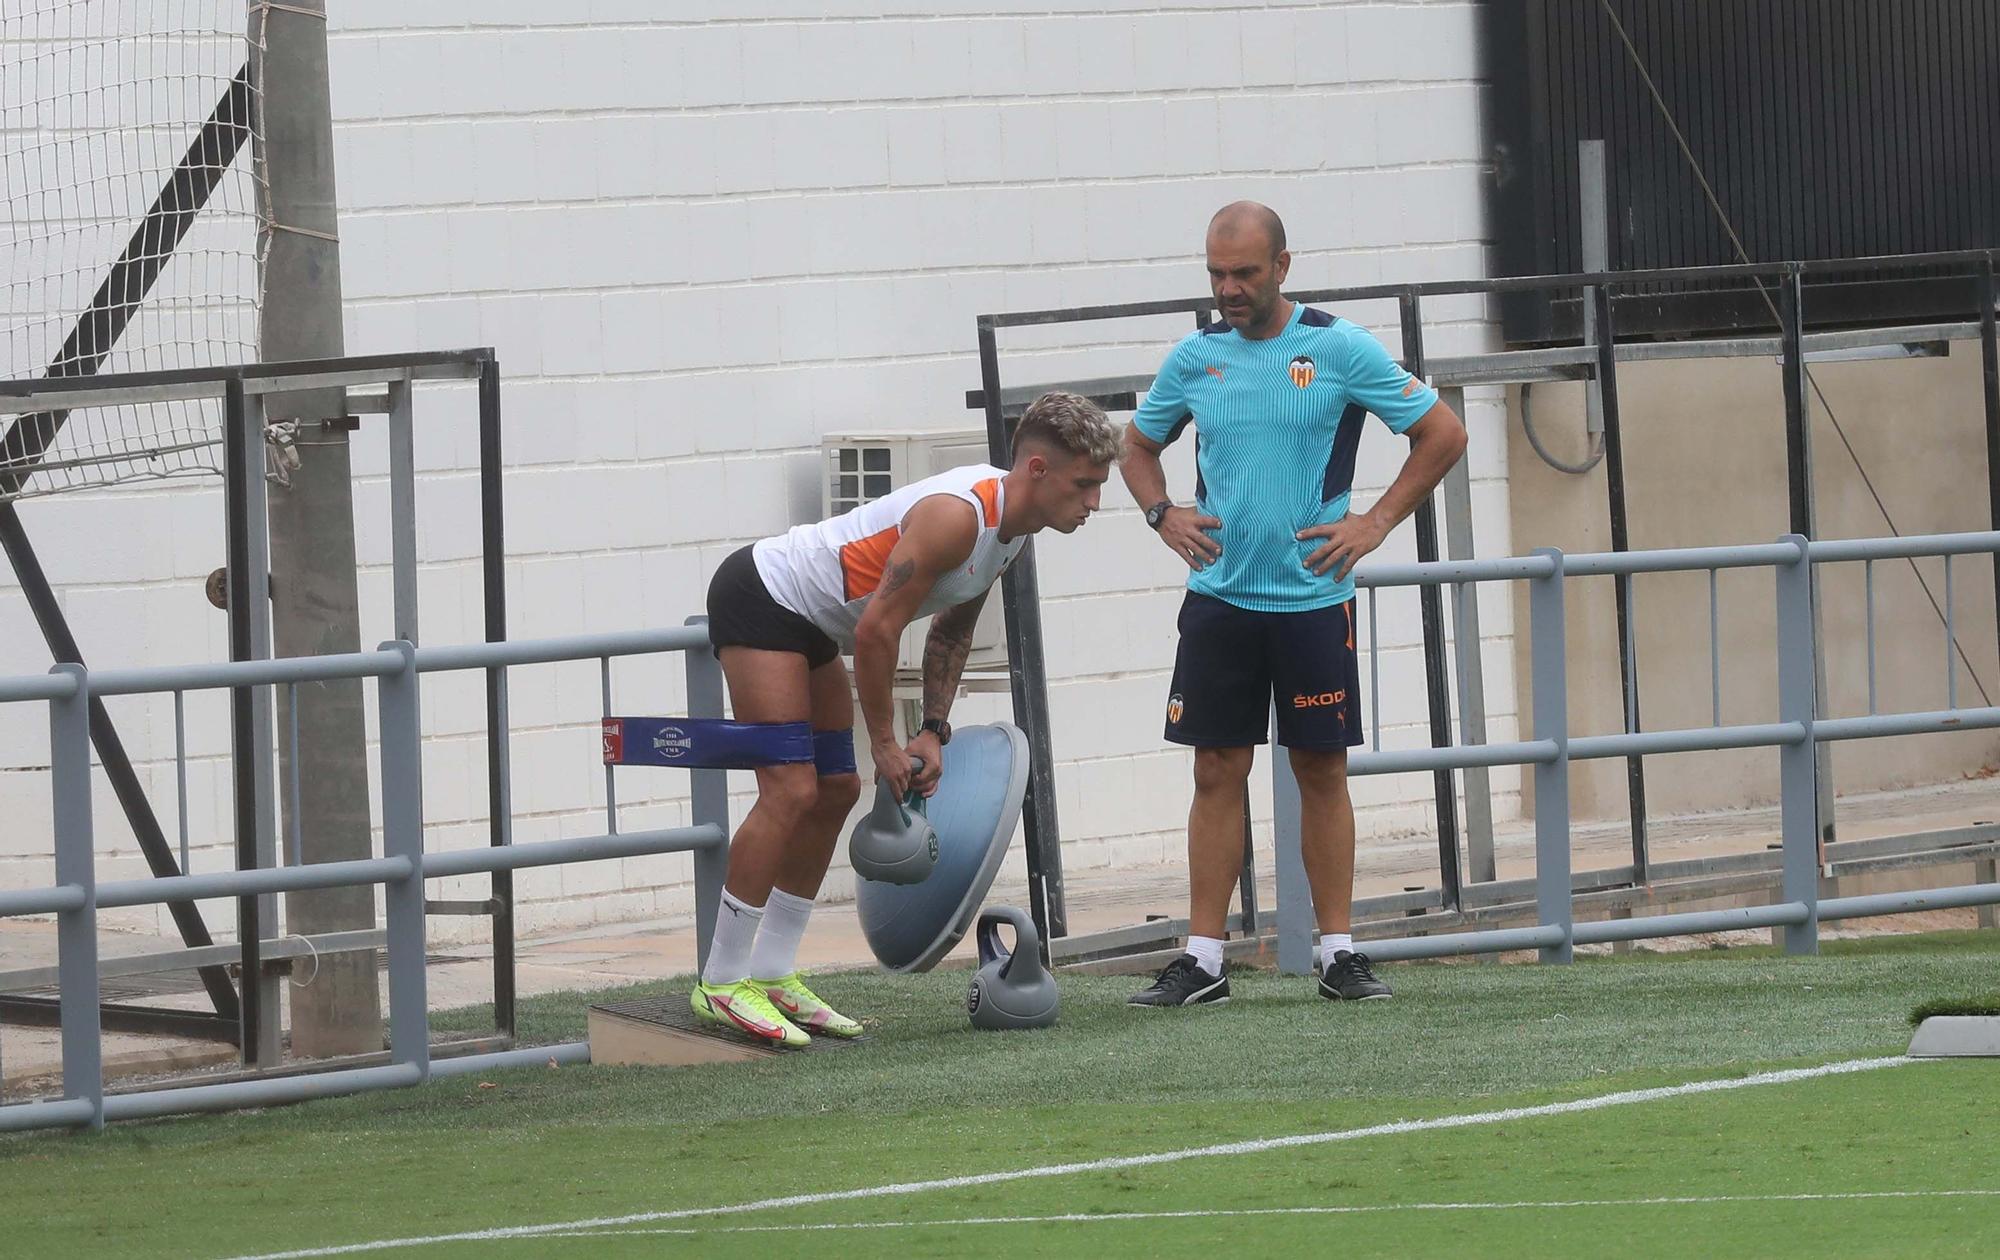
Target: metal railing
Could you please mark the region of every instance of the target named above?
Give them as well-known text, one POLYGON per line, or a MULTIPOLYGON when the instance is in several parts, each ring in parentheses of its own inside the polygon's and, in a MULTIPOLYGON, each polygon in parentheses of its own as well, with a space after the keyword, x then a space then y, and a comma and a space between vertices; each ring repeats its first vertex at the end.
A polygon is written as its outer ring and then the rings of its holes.
POLYGON ((690 716, 722 716, 722 677, 702 624, 663 630, 425 648, 394 640, 371 652, 168 667, 95 671, 63 664, 44 676, 0 678, 0 703, 45 702, 49 707, 56 883, 52 887, 0 892, 0 915, 56 915, 58 934, 63 1096, 56 1100, 0 1106, 0 1131, 63 1126, 98 1128, 107 1120, 267 1105, 419 1083, 429 1077, 519 1064, 587 1061, 587 1042, 432 1060, 426 987, 424 879, 574 862, 674 852, 693 852, 698 940, 708 941, 725 871, 728 834, 726 771, 693 770, 692 825, 442 852, 424 851, 419 678, 428 673, 667 652, 684 653, 690 716), (291 1076, 107 1095, 102 1078, 97 910, 360 885, 384 887, 389 989, 390 1064, 291 1076), (236 692, 308 682, 374 678, 379 702, 382 857, 98 883, 94 863, 89 704, 96 697, 225 689, 236 692))
MULTIPOLYGON (((0 893, 0 915, 55 914, 58 924, 64 1087, 61 1099, 0 1107, 0 1131, 59 1126, 97 1127, 112 1119, 257 1106, 419 1083, 431 1076, 531 1063, 587 1061, 586 1043, 432 1060, 426 1002, 423 879, 678 850, 693 852, 698 939, 708 940, 726 866, 727 806, 725 771, 693 771, 692 826, 619 834, 609 815, 604 835, 426 854, 422 838, 419 678, 451 669, 501 672, 510 666, 675 651, 685 653, 690 716, 721 716, 722 680, 702 625, 677 629, 426 648, 393 641, 370 653, 97 672, 66 664, 44 676, 0 678, 0 702, 49 705, 56 885, 0 893), (384 886, 390 983, 390 1063, 306 1075, 107 1095, 101 1076, 96 911, 102 908, 374 883, 384 886), (375 678, 381 722, 383 856, 366 860, 96 883, 92 846, 88 701, 97 696, 283 686, 337 678, 375 678)), ((1369 775, 1512 765, 1532 767, 1535 804, 1535 925, 1371 942, 1371 955, 1388 960, 1536 948, 1545 962, 1566 962, 1577 945, 1756 927, 1782 927, 1789 952, 1813 952, 1820 921, 2000 903, 2000 882, 1821 900, 1815 748, 1839 740, 2000 727, 2000 706, 1881 714, 1872 689, 1867 715, 1822 718, 1815 711, 1814 565, 2000 553, 2000 532, 1812 542, 1794 534, 1764 545, 1572 555, 1550 550, 1523 557, 1366 566, 1356 577, 1369 599, 1386 587, 1450 587, 1462 602, 1478 582, 1527 582, 1533 711, 1529 738, 1510 742, 1354 752, 1351 773, 1369 775), (1781 892, 1775 904, 1578 924, 1574 916, 1568 776, 1571 762, 1677 751, 1777 748, 1780 760, 1781 892), (1601 734, 1572 734, 1568 719, 1565 589, 1568 578, 1765 568, 1774 573, 1779 702, 1776 722, 1601 734)), ((1303 970, 1309 963, 1313 921, 1299 851, 1299 795, 1285 758, 1273 758, 1279 857, 1278 935, 1280 968, 1303 970)))
MULTIPOLYGON (((1836 741, 2000 727, 2000 706, 1959 708, 1950 683, 1946 710, 1881 714, 1871 675, 1875 655, 1872 581, 1868 586, 1869 705, 1866 715, 1830 717, 1817 714, 1813 585, 1815 564, 2000 554, 2000 531, 1913 537, 1816 541, 1792 534, 1773 544, 1569 555, 1551 549, 1516 558, 1365 565, 1355 575, 1371 606, 1380 588, 1450 586, 1461 603, 1472 583, 1525 581, 1529 587, 1532 713, 1528 740, 1382 751, 1379 707, 1371 707, 1372 747, 1350 755, 1350 773, 1358 776, 1513 765, 1532 767, 1535 810, 1535 926, 1396 938, 1369 943, 1370 956, 1385 960, 1537 949, 1544 961, 1567 962, 1575 945, 1760 927, 1783 927, 1787 952, 1816 952, 1819 921, 2000 903, 2000 883, 1822 900, 1819 895, 1822 856, 1817 821, 1817 745, 1836 741), (1574 923, 1568 768, 1575 761, 1682 752, 1777 748, 1780 762, 1781 900, 1768 906, 1679 913, 1580 924, 1574 923), (1567 578, 1609 575, 1624 586, 1638 573, 1708 572, 1712 644, 1715 640, 1714 574, 1721 569, 1770 568, 1775 577, 1778 721, 1724 725, 1717 698, 1710 727, 1641 731, 1628 718, 1626 731, 1579 735, 1569 730, 1564 592, 1567 578)), ((1273 758, 1277 842, 1279 967, 1300 973, 1310 968, 1313 924, 1300 850, 1300 797, 1287 758, 1273 758)), ((1948 633, 1944 640, 1947 678, 1955 672, 1956 641, 1948 633)), ((1711 695, 1719 697, 1720 653, 1711 650, 1711 695)), ((1952 623, 1949 586, 1944 621, 1952 623)), ((1371 671, 1377 647, 1370 635, 1371 671)))

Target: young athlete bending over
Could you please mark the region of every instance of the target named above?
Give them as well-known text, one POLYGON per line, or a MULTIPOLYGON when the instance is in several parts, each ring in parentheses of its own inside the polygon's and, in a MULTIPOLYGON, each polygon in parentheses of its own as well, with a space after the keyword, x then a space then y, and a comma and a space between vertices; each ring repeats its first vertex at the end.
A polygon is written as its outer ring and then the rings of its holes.
POLYGON ((1033 534, 1047 528, 1070 534, 1094 512, 1119 451, 1119 434, 1096 405, 1076 395, 1050 392, 1031 405, 1016 428, 1012 469, 977 465, 948 470, 829 520, 799 526, 741 549, 718 566, 708 593, 709 630, 725 676, 736 721, 811 724, 816 761, 757 768, 758 798, 733 837, 726 882, 706 966, 690 1000, 697 1016, 781 1045, 805 1046, 813 1032, 852 1038, 861 1026, 814 995, 795 968, 797 951, 843 823, 861 792, 853 748, 853 709, 842 651, 855 656, 855 682, 877 777, 898 791, 935 792, 950 727, 946 721, 968 653, 974 625, 991 585, 1033 534), (933 614, 923 659, 923 726, 905 748, 894 736, 892 686, 901 635, 910 621, 933 614))

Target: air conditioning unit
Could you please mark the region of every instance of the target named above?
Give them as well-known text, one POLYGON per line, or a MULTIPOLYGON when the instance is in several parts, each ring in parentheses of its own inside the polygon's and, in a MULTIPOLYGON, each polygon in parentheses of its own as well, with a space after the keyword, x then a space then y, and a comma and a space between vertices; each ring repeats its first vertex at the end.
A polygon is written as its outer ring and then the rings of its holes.
MULTIPOLYGON (((822 502, 823 519, 885 496, 899 487, 955 467, 988 461, 987 439, 983 428, 940 431, 876 431, 831 435, 821 439, 825 469, 822 502)), ((1002 598, 997 588, 988 597, 976 624, 966 673, 1004 671, 1007 664, 1002 598)), ((925 617, 906 628, 899 652, 898 671, 903 678, 920 677, 929 619, 925 617)))

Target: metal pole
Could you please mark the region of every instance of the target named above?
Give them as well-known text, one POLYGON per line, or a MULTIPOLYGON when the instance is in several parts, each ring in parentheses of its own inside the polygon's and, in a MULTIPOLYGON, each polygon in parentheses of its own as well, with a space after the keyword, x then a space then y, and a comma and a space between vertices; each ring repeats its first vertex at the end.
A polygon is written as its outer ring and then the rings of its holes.
MULTIPOLYGON (((1790 264, 1780 286, 1780 331, 1785 412, 1790 531, 1810 539, 1817 536, 1807 369, 1802 348, 1803 324, 1802 272, 1797 264, 1790 264)), ((1833 785, 1830 748, 1822 745, 1815 750, 1816 768, 1817 827, 1822 847, 1834 838, 1833 785)), ((1815 713, 1824 710, 1827 690, 1824 656, 1815 654, 1815 713)), ((1820 624, 1817 583, 1812 583, 1811 627, 1816 638, 1820 624)))
MULTIPOLYGON (((230 658, 237 661, 252 659, 251 624, 254 602, 251 598, 248 481, 263 470, 250 464, 248 421, 241 379, 232 377, 225 386, 225 448, 230 658)), ((257 765, 253 687, 231 687, 235 855, 237 871, 258 868, 258 803, 256 785, 257 765)), ((277 1012, 265 1013, 257 980, 261 972, 259 906, 255 894, 237 897, 237 924, 241 977, 240 1049, 244 1064, 261 1063, 263 1024, 277 1012)))
MULTIPOLYGON (((1477 584, 1454 585, 1454 661, 1458 679, 1461 741, 1468 745, 1485 744, 1487 736, 1477 584)), ((1490 770, 1481 765, 1464 770, 1466 856, 1472 882, 1491 882, 1498 877, 1494 858, 1490 770)), ((1469 462, 1462 458, 1448 472, 1442 484, 1447 555, 1453 559, 1472 559, 1475 552, 1469 462)), ((1446 403, 1462 418, 1466 412, 1463 388, 1449 388, 1440 392, 1446 403)))
POLYGON ((1536 887, 1538 924, 1562 926, 1566 937, 1560 944, 1541 948, 1540 959, 1546 963, 1568 963, 1572 958, 1573 909, 1571 875, 1565 609, 1562 552, 1545 548, 1533 554, 1550 557, 1555 566, 1552 575, 1529 582, 1531 667, 1534 739, 1555 741, 1559 752, 1555 760, 1535 766, 1533 775, 1536 824, 1536 887))
MULTIPOLYGON (((617 834, 617 807, 615 765, 607 761, 603 769, 605 797, 606 834, 617 834)), ((611 656, 600 657, 601 691, 601 717, 608 719, 613 715, 612 700, 611 656)))
MULTIPOLYGON (((487 642, 504 642, 507 637, 500 377, 497 360, 490 358, 480 364, 478 381, 484 630, 487 642)), ((511 845, 510 732, 504 667, 491 667, 486 673, 489 830, 491 846, 511 845)), ((497 871, 492 874, 494 961, 494 1014, 496 1029, 510 1038, 516 1033, 515 939, 513 918, 513 872, 497 871)))
MULTIPOLYGON (((1009 671, 1015 722, 1029 740, 1031 763, 1029 785, 1023 809, 1031 913, 1040 932, 1045 964, 1053 938, 1067 934, 1064 889, 1045 667, 1033 544, 1030 540, 1001 578, 1009 656, 1009 671)), ((990 459, 1002 468, 1011 466, 1011 434, 1003 416, 996 334, 989 318, 981 316, 977 329, 990 459)))
POLYGON ((388 448, 390 459, 390 496, 394 625, 396 640, 419 644, 418 566, 413 409, 412 388, 408 381, 393 381, 387 387, 388 448))
MULTIPOLYGON (((705 966, 728 868, 728 845, 700 848, 693 855, 698 968, 705 966)), ((713 649, 692 647, 684 653, 689 717, 722 718, 725 696, 724 677, 713 649)), ((703 769, 691 771, 690 822, 715 825, 725 837, 730 837, 727 772, 721 769, 703 769)), ((706 625, 705 615, 687 618, 686 625, 706 625)))
POLYGON ((1780 747, 1782 871, 1782 896, 1785 901, 1804 903, 1808 912, 1805 922, 1784 928, 1784 949, 1789 954, 1814 954, 1818 949, 1817 910, 1820 869, 1817 817, 1815 714, 1816 639, 1812 619, 1812 566, 1805 537, 1794 533, 1783 540, 1797 547, 1797 560, 1776 567, 1776 599, 1780 721, 1802 725, 1806 737, 1800 743, 1780 747))
MULTIPOLYGON (((1448 747, 1451 740, 1441 597, 1437 586, 1426 584, 1419 592, 1424 644, 1430 734, 1433 747, 1448 747)), ((1445 909, 1455 910, 1459 908, 1462 884, 1459 853, 1456 793, 1451 770, 1441 769, 1434 772, 1434 791, 1437 815, 1441 887, 1445 909)), ((1404 367, 1420 380, 1425 375, 1420 302, 1415 290, 1406 290, 1399 299, 1404 367)), ((1420 562, 1436 561, 1440 556, 1436 512, 1428 495, 1416 510, 1417 553, 1420 562)))
MULTIPOLYGON (((1616 373, 1615 328, 1612 317, 1611 285, 1602 286, 1593 291, 1592 304, 1597 332, 1597 383, 1604 427, 1611 541, 1615 553, 1630 550, 1616 373)), ((1642 731, 1635 645, 1632 631, 1629 581, 1617 580, 1614 585, 1625 729, 1630 732, 1642 731)), ((1645 885, 1649 880, 1648 824, 1643 761, 1636 755, 1627 758, 1628 800, 1634 885, 1645 885)))
MULTIPOLYGON (((324 0, 252 8, 252 63, 262 126, 252 136, 256 163, 267 190, 269 221, 264 225, 260 356, 266 362, 340 357, 344 352, 340 258, 324 0)), ((279 580, 270 611, 273 652, 282 657, 358 651, 360 640, 350 454, 344 393, 336 388, 267 395, 267 418, 296 422, 299 466, 270 490, 269 540, 279 580)), ((358 860, 373 855, 363 687, 358 680, 333 680, 299 687, 297 759, 306 765, 300 799, 283 803, 307 862, 358 860)), ((324 958, 312 985, 291 991, 292 1047, 303 1058, 378 1051, 383 1043, 377 959, 370 950, 324 958)), ((307 934, 373 928, 376 921, 373 891, 353 888, 293 892, 285 897, 289 930, 307 934)), ((292 747, 280 747, 280 762, 288 778, 296 772, 292 747)))
MULTIPOLYGON (((1609 215, 1605 141, 1598 139, 1579 142, 1579 205, 1581 221, 1581 265, 1585 272, 1609 272, 1609 215)), ((1604 433, 1602 399, 1596 378, 1586 383, 1586 432, 1594 437, 1604 433)), ((1596 291, 1594 285, 1584 290, 1583 337, 1586 345, 1598 345, 1596 291)))
POLYGON ((64 1095, 71 1099, 87 1099, 93 1108, 89 1128, 103 1128, 103 1095, 91 781, 88 678, 80 664, 58 664, 51 672, 70 675, 78 683, 75 695, 49 703, 54 862, 57 884, 79 886, 85 891, 82 905, 58 915, 59 981, 64 1095))
POLYGON ((1805 369, 1801 344, 1802 332, 1802 279, 1795 268, 1786 275, 1780 286, 1780 307, 1783 381, 1790 531, 1810 539, 1813 535, 1814 516, 1810 480, 1810 435, 1807 410, 1805 369))
POLYGON ((1302 799, 1289 756, 1279 754, 1274 746, 1271 761, 1274 813, 1274 870, 1276 886, 1276 927, 1279 973, 1290 975, 1311 974, 1315 960, 1313 946, 1315 911, 1303 860, 1302 847, 1302 799))
MULTIPOLYGON (((1995 260, 1990 252, 1981 263, 1977 287, 1980 312, 1983 394, 1989 491, 1989 520, 1993 529, 2000 530, 2000 336, 1996 336, 1996 301, 2000 296, 1996 291, 1995 260)), ((1996 600, 2000 602, 2000 551, 1992 556, 1996 600)), ((1996 618, 1996 630, 2000 632, 2000 618, 1996 618)))
POLYGON ((381 644, 379 650, 398 652, 403 658, 403 669, 377 679, 381 744, 381 780, 384 857, 405 857, 412 867, 408 876, 384 884, 385 911, 390 992, 390 1041, 393 1062, 415 1065, 421 1074, 429 1075, 429 1050, 423 875, 422 751, 420 694, 414 644, 400 640, 381 644))

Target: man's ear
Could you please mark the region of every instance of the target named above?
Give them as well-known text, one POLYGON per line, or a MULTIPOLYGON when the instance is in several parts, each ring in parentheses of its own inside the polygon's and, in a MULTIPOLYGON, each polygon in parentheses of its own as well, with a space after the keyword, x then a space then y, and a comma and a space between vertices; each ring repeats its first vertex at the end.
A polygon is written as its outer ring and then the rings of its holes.
POLYGON ((1274 273, 1278 282, 1282 284, 1288 275, 1291 258, 1289 250, 1279 252, 1274 264, 1274 273))
POLYGON ((1050 462, 1045 455, 1038 451, 1030 454, 1027 460, 1027 467, 1032 479, 1040 479, 1047 476, 1051 469, 1050 462))

